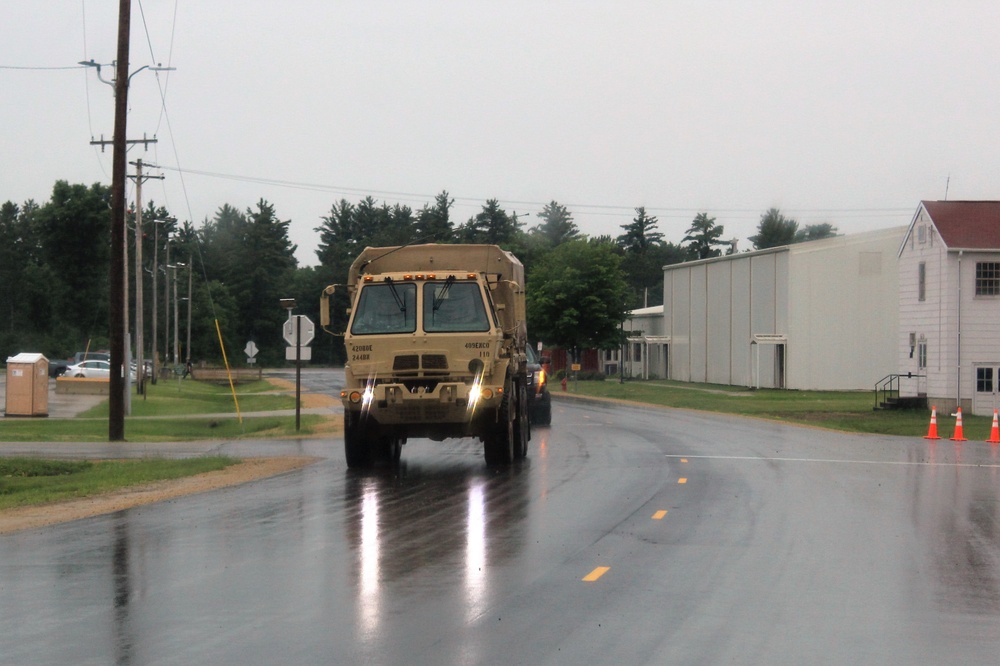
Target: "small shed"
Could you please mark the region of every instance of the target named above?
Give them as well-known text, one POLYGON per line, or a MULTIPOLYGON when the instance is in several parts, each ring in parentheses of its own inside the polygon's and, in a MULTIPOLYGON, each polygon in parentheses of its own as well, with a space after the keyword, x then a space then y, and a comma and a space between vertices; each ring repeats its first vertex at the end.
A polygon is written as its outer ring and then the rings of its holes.
POLYGON ((48 359, 40 353, 22 353, 7 358, 6 375, 5 412, 6 416, 48 416, 48 359))

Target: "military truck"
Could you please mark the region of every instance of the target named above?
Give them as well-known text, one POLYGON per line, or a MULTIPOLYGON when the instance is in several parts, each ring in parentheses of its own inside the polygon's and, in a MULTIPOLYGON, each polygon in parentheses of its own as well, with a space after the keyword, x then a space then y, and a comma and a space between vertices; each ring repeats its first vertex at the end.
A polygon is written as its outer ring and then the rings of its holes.
MULTIPOLYGON (((347 354, 346 387, 343 391, 345 456, 349 468, 365 468, 381 461, 396 463, 408 438, 419 437, 440 441, 450 438, 472 437, 482 440, 486 463, 500 466, 526 456, 530 432, 528 414, 524 267, 514 255, 494 245, 423 244, 394 247, 367 247, 351 265, 347 289, 351 301, 343 334, 347 354)), ((332 335, 330 300, 339 287, 331 284, 322 293, 320 318, 323 329, 332 335)))

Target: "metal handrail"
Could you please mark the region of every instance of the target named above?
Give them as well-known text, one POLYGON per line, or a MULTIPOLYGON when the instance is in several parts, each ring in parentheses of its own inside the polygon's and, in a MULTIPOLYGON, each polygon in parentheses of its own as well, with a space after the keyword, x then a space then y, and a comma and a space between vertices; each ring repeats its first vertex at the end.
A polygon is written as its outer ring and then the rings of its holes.
POLYGON ((875 400, 874 409, 878 409, 880 404, 886 402, 893 395, 898 398, 900 389, 900 380, 904 378, 906 379, 923 378, 927 375, 916 375, 911 372, 904 375, 896 373, 890 374, 877 381, 874 388, 875 400))

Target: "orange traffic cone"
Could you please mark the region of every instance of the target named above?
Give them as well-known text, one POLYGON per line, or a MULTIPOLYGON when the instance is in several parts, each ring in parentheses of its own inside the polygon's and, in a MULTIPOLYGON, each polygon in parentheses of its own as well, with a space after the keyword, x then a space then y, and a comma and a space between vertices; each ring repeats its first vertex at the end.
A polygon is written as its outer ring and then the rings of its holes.
POLYGON ((932 411, 928 433, 924 438, 929 439, 936 440, 941 438, 938 435, 937 427, 936 406, 932 406, 932 411))
POLYGON ((984 441, 995 444, 1000 444, 1000 423, 998 423, 998 411, 996 408, 994 411, 991 433, 990 438, 984 441))
POLYGON ((963 434, 962 415, 961 407, 957 407, 957 413, 953 416, 956 416, 956 421, 954 433, 950 440, 955 441, 967 441, 963 434))

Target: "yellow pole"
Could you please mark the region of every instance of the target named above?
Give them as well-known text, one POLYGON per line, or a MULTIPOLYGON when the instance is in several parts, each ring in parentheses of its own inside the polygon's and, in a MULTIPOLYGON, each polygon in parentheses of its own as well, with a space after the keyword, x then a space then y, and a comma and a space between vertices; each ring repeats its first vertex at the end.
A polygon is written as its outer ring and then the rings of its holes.
POLYGON ((227 375, 237 412, 239 422, 242 424, 242 418, 239 407, 238 400, 235 390, 227 357, 226 358, 225 348, 217 318, 215 321, 215 325, 220 344, 220 348, 222 352, 225 366, 227 371, 227 375))

